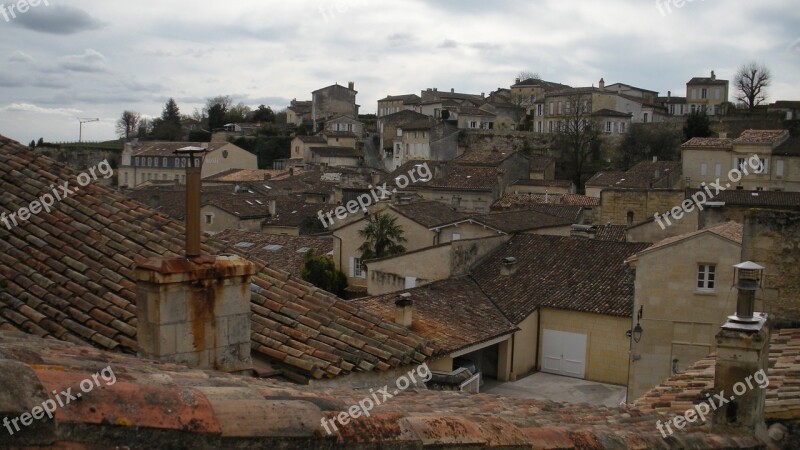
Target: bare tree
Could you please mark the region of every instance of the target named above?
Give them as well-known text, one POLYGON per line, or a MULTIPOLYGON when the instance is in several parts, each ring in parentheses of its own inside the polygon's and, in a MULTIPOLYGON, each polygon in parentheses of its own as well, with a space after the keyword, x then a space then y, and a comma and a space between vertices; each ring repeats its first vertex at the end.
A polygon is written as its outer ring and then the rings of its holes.
POLYGON ((530 79, 542 80, 538 72, 535 72, 527 70, 522 70, 517 76, 521 82, 530 79))
POLYGON ((767 99, 765 89, 771 85, 771 74, 769 68, 754 61, 740 67, 735 77, 734 82, 738 93, 737 100, 745 104, 751 111, 767 99))
POLYGON ((117 134, 122 138, 129 139, 137 130, 141 119, 141 115, 135 112, 126 110, 122 114, 116 125, 117 134))
POLYGON ((562 152, 562 156, 572 167, 574 184, 579 187, 583 186, 582 177, 584 168, 590 160, 593 153, 597 151, 601 142, 602 134, 601 126, 594 118, 592 111, 592 93, 584 95, 576 93, 568 96, 561 119, 555 122, 554 135, 554 147, 562 152))

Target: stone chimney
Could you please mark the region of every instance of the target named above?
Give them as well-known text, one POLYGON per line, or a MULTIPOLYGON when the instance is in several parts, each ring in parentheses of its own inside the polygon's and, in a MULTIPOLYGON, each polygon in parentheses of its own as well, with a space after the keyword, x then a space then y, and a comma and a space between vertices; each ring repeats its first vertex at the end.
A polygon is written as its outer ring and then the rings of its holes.
POLYGON ((269 213, 271 217, 275 217, 277 214, 277 210, 276 206, 277 202, 275 199, 270 199, 268 202, 269 213))
POLYGON ((715 371, 714 394, 724 393, 727 403, 718 406, 713 418, 713 427, 720 432, 730 429, 744 429, 756 435, 767 442, 764 410, 767 376, 770 332, 767 323, 767 314, 754 311, 756 290, 761 289, 761 281, 764 268, 749 261, 734 266, 736 270, 735 286, 738 290, 736 315, 730 316, 716 336, 717 354, 715 371))
POLYGON ((605 90, 605 82, 603 78, 601 78, 599 82, 599 89, 601 90, 605 90))
POLYGON ((520 78, 516 78, 515 80, 515 84, 519 84, 521 81, 521 79, 520 78))
POLYGON ((716 80, 715 70, 714 72, 712 69, 711 74, 711 80, 714 81, 716 80))
POLYGON ((671 91, 668 91, 667 96, 668 100, 671 100, 671 91))
POLYGON ((135 269, 137 284, 138 345, 140 357, 187 365, 195 368, 234 372, 248 371, 253 367, 250 354, 250 280, 255 271, 254 264, 237 256, 225 257, 202 256, 194 259, 168 258, 154 258, 146 260, 135 269))
POLYGON ((413 314, 413 301, 410 293, 404 293, 399 296, 395 303, 395 321, 397 325, 409 328, 412 326, 413 314))
POLYGON ((354 83, 355 82, 351 81, 349 82, 348 83, 348 87, 350 90, 354 90, 354 83))
POLYGON ((507 257, 503 259, 501 267, 501 272, 500 272, 502 276, 510 276, 516 273, 518 268, 517 259, 513 257, 507 257))
POLYGON ((455 92, 454 88, 451 88, 451 93, 455 93, 455 92))

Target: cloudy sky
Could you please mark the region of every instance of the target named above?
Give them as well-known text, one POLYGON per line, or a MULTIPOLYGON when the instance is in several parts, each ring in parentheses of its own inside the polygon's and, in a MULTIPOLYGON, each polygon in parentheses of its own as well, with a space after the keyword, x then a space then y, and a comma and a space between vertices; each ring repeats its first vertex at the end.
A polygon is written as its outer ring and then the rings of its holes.
POLYGON ((76 141, 78 136, 78 117, 101 119, 84 127, 85 140, 102 140, 115 138, 114 124, 125 108, 156 117, 169 97, 174 97, 186 115, 215 95, 228 95, 253 107, 263 103, 280 110, 293 98, 310 99, 310 91, 335 83, 355 82, 362 113, 375 112, 377 100, 389 94, 416 93, 430 87, 478 94, 509 86, 521 70, 535 71, 548 80, 579 86, 595 85, 602 76, 607 83, 622 82, 675 95, 685 95, 685 84, 692 76, 706 76, 714 69, 720 78, 732 79, 738 65, 754 59, 767 65, 774 75, 769 100, 800 99, 800 11, 795 0, 616 0, 594 1, 560 0, 303 0, 161 1, 40 0, 37 6, 11 9, 9 0, 5 12, 0 11, 0 133, 26 143, 43 136, 48 141, 76 141))

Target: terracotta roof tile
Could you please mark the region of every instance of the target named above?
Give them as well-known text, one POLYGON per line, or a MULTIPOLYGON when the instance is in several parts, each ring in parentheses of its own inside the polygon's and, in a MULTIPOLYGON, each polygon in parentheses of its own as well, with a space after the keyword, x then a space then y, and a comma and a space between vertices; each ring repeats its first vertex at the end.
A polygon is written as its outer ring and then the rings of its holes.
POLYGON ((469 215, 459 212, 448 206, 436 201, 419 201, 407 204, 397 205, 391 205, 392 209, 408 218, 417 222, 428 228, 433 228, 440 225, 451 223, 468 218, 469 215))
MULTIPOLYGON (((332 419, 365 398, 365 391, 331 387, 310 387, 186 368, 54 341, 0 331, 0 368, 5 376, 0 382, 4 413, 16 417, 46 399, 43 393, 73 387, 73 395, 81 382, 110 367, 114 376, 98 377, 99 386, 63 408, 58 408, 53 421, 45 421, 25 435, 25 448, 104 448, 122 443, 129 446, 144 445, 154 448, 170 448, 177 442, 195 448, 353 448, 358 446, 402 448, 476 447, 481 448, 761 448, 764 444, 744 432, 712 433, 707 425, 693 425, 664 440, 653 423, 668 420, 663 414, 638 410, 555 403, 540 400, 409 389, 375 406, 370 415, 334 427, 328 422, 330 436, 321 423, 323 418, 332 419), (82 432, 91 427, 93 433, 82 432)), ((1 434, 0 446, 20 447, 20 435, 1 434)))
MULTIPOLYGON (((468 279, 452 279, 438 282, 414 289, 403 291, 411 294, 410 298, 413 302, 412 325, 411 330, 435 342, 441 352, 451 353, 466 347, 478 344, 515 331, 516 327, 508 321, 492 302, 479 288, 474 282, 468 279)), ((395 302, 401 292, 354 300, 354 303, 375 311, 388 321, 394 320, 395 302)))
MULTIPOLYGON (((93 345, 103 349, 136 353, 135 284, 132 271, 134 263, 150 256, 176 257, 183 247, 183 227, 170 219, 99 185, 90 185, 58 204, 50 214, 43 213, 12 229, 0 226, 0 295, 0 316, 4 329, 13 328, 41 336, 93 345), (101 204, 112 214, 104 221, 90 219, 101 204), (46 233, 47 243, 34 241, 28 225, 38 234, 46 233)), ((421 354, 431 354, 433 350, 422 337, 408 331, 386 327, 380 318, 366 311, 354 308, 285 272, 264 265, 254 280, 252 299, 254 311, 254 351, 269 356, 277 355, 276 366, 302 377, 332 376, 369 367, 385 367, 398 360, 413 361, 421 354), (333 344, 352 357, 347 361, 341 357, 335 361, 317 357, 310 347, 301 345, 309 324, 331 322, 340 317, 344 320, 336 324, 348 336, 347 340, 333 339, 333 344), (300 351, 295 358, 259 343, 264 324, 256 319, 284 324, 285 335, 278 326, 269 335, 281 337, 280 344, 300 351), (367 327, 387 338, 368 348, 359 343, 359 351, 351 345, 367 327), (269 299, 278 306, 276 310, 268 312, 256 308, 266 304, 269 299), (402 351, 387 342, 405 341, 409 346, 402 351), (314 321, 302 323, 298 320, 307 314, 314 321), (358 364, 371 359, 372 365, 358 364)), ((31 155, 25 147, 0 136, 0 212, 10 213, 25 205, 40 192, 35 188, 42 181, 74 180, 77 174, 47 158, 31 155), (28 169, 34 177, 22 176, 15 167, 28 169)), ((218 253, 223 247, 218 241, 208 241, 203 247, 205 253, 218 253)))
POLYGON ((623 317, 631 316, 633 301, 633 273, 624 263, 625 259, 645 249, 649 244, 602 241, 566 237, 520 234, 484 260, 473 272, 472 276, 480 287, 513 323, 519 323, 540 307, 547 307, 623 317), (504 258, 516 257, 516 272, 508 276, 500 275, 504 258))

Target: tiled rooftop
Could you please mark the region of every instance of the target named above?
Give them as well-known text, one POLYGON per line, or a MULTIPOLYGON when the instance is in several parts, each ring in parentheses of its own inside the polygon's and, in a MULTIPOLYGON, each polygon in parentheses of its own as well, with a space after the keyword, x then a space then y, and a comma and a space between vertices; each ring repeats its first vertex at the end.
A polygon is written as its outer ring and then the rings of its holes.
POLYGON ((597 187, 642 189, 651 188, 653 184, 682 168, 681 162, 663 161, 644 161, 637 164, 626 172, 616 171, 610 171, 600 172, 586 182, 586 186, 597 187))
POLYGON ((777 145, 786 140, 789 136, 789 130, 745 130, 738 138, 734 140, 734 144, 768 144, 777 145))
MULTIPOLYGON (((132 273, 137 264, 150 257, 180 257, 184 243, 183 225, 98 184, 91 184, 58 204, 51 213, 43 212, 11 230, 0 227, 0 328, 18 330, 44 337, 95 346, 102 349, 135 354, 137 348, 136 287, 132 273)), ((354 371, 386 370, 392 367, 421 361, 434 351, 423 338, 318 289, 280 269, 266 266, 254 277, 252 291, 252 349, 286 372, 307 378, 331 377, 354 371)), ((0 213, 16 211, 50 189, 48 185, 70 180, 75 185, 76 173, 48 158, 33 156, 24 146, 0 136, 0 213)), ((203 245, 204 253, 217 254, 221 246, 213 240, 203 245)))
POLYGON ((392 209, 405 216, 429 228, 431 228, 445 224, 451 223, 465 219, 469 217, 467 214, 461 213, 448 206, 436 201, 420 201, 407 204, 390 206, 392 209))
POLYGON ((572 206, 577 207, 578 213, 583 206, 589 207, 600 206, 600 198, 586 196, 574 194, 535 194, 525 193, 521 194, 511 193, 507 193, 491 206, 494 209, 530 208, 539 205, 568 206, 572 206))
POLYGON ((519 323, 540 306, 623 317, 629 317, 632 313, 634 281, 633 272, 623 264, 627 258, 645 249, 650 244, 613 242, 563 237, 520 234, 484 260, 473 272, 473 277, 481 288, 513 323, 519 323), (500 273, 503 260, 509 256, 517 259, 517 271, 512 275, 503 277, 500 273))
POLYGON ((495 149, 468 150, 460 156, 453 160, 453 164, 464 165, 487 166, 497 167, 508 159, 514 156, 518 152, 511 150, 493 148, 495 149))
POLYGON ((523 186, 546 187, 555 187, 568 189, 574 186, 573 182, 569 180, 536 180, 524 179, 515 181, 509 189, 513 189, 513 186, 523 186))
POLYGON ((362 416, 334 430, 328 421, 329 436, 320 422, 331 419, 370 395, 366 392, 340 388, 301 387, 278 382, 185 368, 60 342, 0 331, 0 370, 5 375, 0 384, 0 399, 4 414, 14 417, 30 411, 33 405, 44 400, 44 393, 78 387, 82 381, 110 366, 115 377, 98 378, 100 385, 78 401, 57 409, 54 420, 42 422, 25 435, 0 433, 0 446, 26 448, 94 449, 99 448, 199 448, 296 449, 319 450, 339 448, 390 448, 399 450, 429 448, 617 449, 622 448, 761 448, 763 444, 744 432, 719 434, 711 433, 708 426, 693 425, 664 440, 653 424, 669 419, 664 415, 625 409, 460 393, 408 389, 374 407, 368 417, 362 416))
POLYGON ((574 219, 563 217, 563 213, 560 215, 554 215, 535 209, 525 209, 523 210, 517 210, 487 213, 473 216, 472 219, 509 234, 547 228, 568 226, 574 223, 574 219))
POLYGON ((288 272, 297 278, 301 278, 301 269, 305 262, 307 250, 313 250, 316 255, 332 255, 333 249, 333 239, 329 236, 321 236, 317 237, 301 236, 278 235, 244 231, 226 230, 213 237, 224 245, 220 251, 227 253, 234 253, 247 258, 257 259, 266 263, 273 267, 279 267, 288 272))
POLYGON ((495 167, 469 166, 464 166, 453 164, 447 164, 442 177, 435 177, 429 181, 421 181, 411 184, 411 188, 454 190, 462 190, 491 191, 499 187, 499 183, 498 178, 503 174, 503 170, 495 167))
POLYGON ((677 236, 670 237, 656 243, 646 249, 645 252, 647 252, 664 247, 676 242, 691 238, 704 233, 711 233, 740 244, 742 243, 743 235, 743 226, 740 224, 732 221, 728 221, 711 227, 677 236))
POLYGON ((225 183, 248 182, 257 182, 279 176, 287 173, 287 171, 275 170, 262 170, 240 169, 231 169, 206 178, 203 181, 209 181, 225 183))
POLYGON ((603 241, 626 242, 627 240, 626 234, 627 226, 623 225, 612 225, 599 225, 595 226, 594 239, 603 241))
POLYGON ((680 146, 683 148, 696 148, 719 149, 732 149, 733 143, 733 139, 727 138, 704 138, 694 137, 680 146))
POLYGON ((207 147, 209 151, 214 151, 222 147, 229 145, 234 145, 227 142, 206 143, 198 142, 178 142, 156 141, 142 141, 133 150, 133 156, 176 156, 175 151, 179 149, 191 146, 196 147, 207 147))
POLYGON ((203 207, 209 205, 217 208, 241 219, 248 219, 265 218, 269 216, 269 205, 270 199, 265 196, 234 194, 212 194, 205 197, 202 202, 203 207))
POLYGON ((422 287, 395 293, 355 300, 354 304, 367 308, 380 314, 387 321, 394 321, 395 302, 400 294, 406 292, 410 293, 413 302, 412 331, 431 340, 442 354, 447 354, 509 334, 518 328, 509 322, 486 295, 482 293, 478 286, 467 277, 436 282, 422 287))

